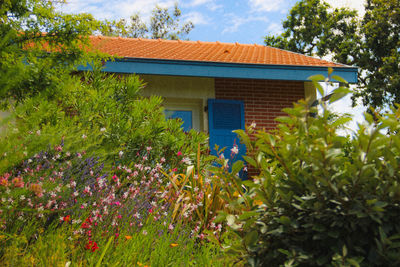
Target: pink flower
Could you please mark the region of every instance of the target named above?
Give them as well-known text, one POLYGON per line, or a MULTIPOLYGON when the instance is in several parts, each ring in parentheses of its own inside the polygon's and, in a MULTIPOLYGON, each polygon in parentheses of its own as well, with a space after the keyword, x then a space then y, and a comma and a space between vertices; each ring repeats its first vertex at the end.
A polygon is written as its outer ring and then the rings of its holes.
POLYGON ((178 157, 183 155, 181 151, 178 151, 177 155, 178 157))
POLYGON ((0 185, 4 186, 8 186, 8 182, 7 178, 3 177, 1 177, 0 180, 0 185))

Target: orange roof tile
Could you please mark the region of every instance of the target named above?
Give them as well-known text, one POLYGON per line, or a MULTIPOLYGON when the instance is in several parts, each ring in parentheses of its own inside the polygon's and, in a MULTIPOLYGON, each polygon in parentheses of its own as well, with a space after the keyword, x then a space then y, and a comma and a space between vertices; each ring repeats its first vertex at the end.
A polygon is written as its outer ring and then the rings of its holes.
POLYGON ((346 65, 338 64, 292 52, 271 47, 254 44, 255 45, 232 43, 190 41, 177 41, 156 39, 148 39, 95 36, 91 36, 91 42, 94 48, 101 52, 120 57, 127 58, 161 59, 168 60, 196 61, 207 62, 232 63, 275 65, 317 66, 328 67, 347 67, 346 65))

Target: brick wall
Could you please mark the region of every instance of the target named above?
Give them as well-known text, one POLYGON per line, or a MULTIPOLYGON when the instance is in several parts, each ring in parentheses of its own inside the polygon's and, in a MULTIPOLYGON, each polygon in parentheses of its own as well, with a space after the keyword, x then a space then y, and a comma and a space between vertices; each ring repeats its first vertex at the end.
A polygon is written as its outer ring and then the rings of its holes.
POLYGON ((292 107, 292 103, 297 101, 305 97, 304 88, 304 83, 295 81, 282 81, 266 80, 244 79, 215 78, 215 91, 216 99, 220 99, 243 100, 245 107, 245 121, 246 125, 250 125, 253 121, 257 124, 257 128, 264 128, 267 130, 274 128, 276 125, 274 118, 285 115, 281 110, 286 107, 292 107))
MULTIPOLYGON (((277 124, 273 119, 286 114, 281 110, 286 107, 292 107, 293 102, 296 102, 301 99, 305 98, 304 82, 286 81, 263 80, 245 79, 235 79, 215 78, 215 91, 216 99, 220 99, 243 100, 245 108, 245 121, 246 125, 250 125, 253 121, 257 124, 256 128, 260 129, 264 128, 267 130, 273 129, 277 124)), ((250 166, 248 170, 248 177, 258 175, 257 171, 250 166)))

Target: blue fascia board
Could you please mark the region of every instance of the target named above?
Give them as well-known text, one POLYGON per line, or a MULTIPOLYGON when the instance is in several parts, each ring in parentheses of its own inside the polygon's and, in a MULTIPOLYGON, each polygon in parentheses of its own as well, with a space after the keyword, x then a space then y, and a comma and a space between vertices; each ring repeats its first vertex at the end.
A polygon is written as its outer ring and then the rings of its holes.
MULTIPOLYGON (((105 62, 103 71, 114 73, 123 73, 157 75, 184 76, 201 77, 226 78, 260 79, 275 80, 308 81, 310 76, 321 74, 328 77, 328 67, 303 66, 285 65, 240 64, 236 63, 203 62, 193 61, 166 60, 156 59, 150 59, 130 58, 128 59, 117 59, 114 61, 109 61, 105 62)), ((357 83, 357 68, 353 67, 334 67, 334 75, 338 75, 350 83, 357 83)), ((91 66, 80 66, 77 70, 91 70, 91 66)))

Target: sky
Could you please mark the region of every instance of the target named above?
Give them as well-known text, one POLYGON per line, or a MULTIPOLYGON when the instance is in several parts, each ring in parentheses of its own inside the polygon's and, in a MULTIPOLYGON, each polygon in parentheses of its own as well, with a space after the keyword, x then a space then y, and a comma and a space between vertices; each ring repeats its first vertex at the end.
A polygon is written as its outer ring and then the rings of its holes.
MULTIPOLYGON (((182 21, 192 21, 195 27, 188 36, 190 40, 230 42, 236 42, 244 44, 263 44, 264 37, 268 34, 278 34, 282 32, 282 22, 287 16, 291 8, 298 0, 164 0, 160 1, 156 0, 67 0, 67 4, 61 7, 61 10, 67 13, 89 13, 98 19, 113 19, 128 18, 133 14, 138 12, 145 21, 149 19, 152 10, 156 5, 173 9, 174 3, 177 3, 182 12, 182 21)), ((335 111, 342 113, 349 113, 354 115, 354 120, 348 127, 354 130, 357 128, 357 122, 361 122, 363 119, 362 113, 365 109, 360 105, 355 108, 351 108, 351 101, 349 96, 345 100, 339 101, 332 106, 335 111)), ((363 14, 364 0, 325 0, 333 7, 350 7, 358 10, 359 14, 363 14)))

